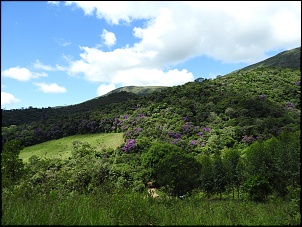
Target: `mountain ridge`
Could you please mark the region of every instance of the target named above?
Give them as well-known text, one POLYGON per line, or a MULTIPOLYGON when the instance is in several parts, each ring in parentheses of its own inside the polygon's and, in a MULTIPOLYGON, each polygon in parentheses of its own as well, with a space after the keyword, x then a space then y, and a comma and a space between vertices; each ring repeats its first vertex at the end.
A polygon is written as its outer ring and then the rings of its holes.
POLYGON ((234 71, 230 73, 246 71, 260 67, 274 67, 283 68, 300 69, 301 53, 301 47, 297 47, 289 50, 283 51, 275 55, 257 63, 248 66, 234 71))
POLYGON ((102 97, 107 96, 113 93, 118 93, 123 91, 128 92, 130 92, 138 95, 142 95, 142 96, 150 94, 155 91, 160 91, 158 90, 164 89, 169 87, 171 86, 123 86, 110 91, 107 93, 101 96, 102 97))

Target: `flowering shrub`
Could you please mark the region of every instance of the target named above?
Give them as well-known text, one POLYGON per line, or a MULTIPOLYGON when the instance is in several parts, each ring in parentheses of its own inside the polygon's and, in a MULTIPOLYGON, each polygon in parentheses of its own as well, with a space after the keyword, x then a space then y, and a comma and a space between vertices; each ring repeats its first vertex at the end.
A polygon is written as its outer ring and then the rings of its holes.
POLYGON ((196 140, 191 140, 190 143, 190 145, 198 145, 198 141, 196 140))
POLYGON ((203 132, 198 132, 198 134, 202 139, 203 135, 203 132))
POLYGON ((128 138, 134 137, 139 135, 139 132, 143 130, 143 129, 139 127, 140 128, 137 128, 133 130, 128 131, 125 133, 125 137, 128 138))
POLYGON ((204 127, 203 128, 204 133, 205 132, 209 132, 211 129, 212 128, 204 127))
POLYGON ((246 143, 250 143, 256 139, 252 137, 254 136, 249 136, 245 135, 242 140, 242 142, 246 143))
POLYGON ((131 149, 132 150, 135 146, 136 144, 136 140, 134 139, 128 139, 126 142, 126 143, 122 149, 124 151, 127 153, 129 153, 131 149))
POLYGON ((182 128, 184 132, 186 132, 190 129, 191 125, 191 122, 186 122, 185 125, 184 124, 182 128))
POLYGON ((179 133, 170 132, 168 133, 171 138, 178 139, 182 138, 182 135, 179 133))
POLYGON ((183 117, 183 120, 187 122, 189 120, 188 116, 183 117))
POLYGON ((294 106, 295 105, 291 102, 288 102, 286 103, 289 108, 293 108, 294 106))
POLYGON ((259 99, 261 99, 262 100, 267 98, 268 97, 264 94, 260 94, 262 95, 259 95, 259 99))

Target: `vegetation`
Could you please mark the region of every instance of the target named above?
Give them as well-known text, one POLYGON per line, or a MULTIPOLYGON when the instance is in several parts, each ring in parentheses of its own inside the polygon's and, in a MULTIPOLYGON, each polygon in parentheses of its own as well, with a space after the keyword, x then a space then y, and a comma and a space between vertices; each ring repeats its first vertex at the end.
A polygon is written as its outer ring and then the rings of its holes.
MULTIPOLYGON (((262 64, 260 67, 235 72, 212 80, 200 78, 187 84, 157 90, 147 95, 139 95, 123 91, 94 99, 78 105, 56 108, 13 110, 2 110, 3 115, 1 164, 2 182, 2 207, 3 213, 2 224, 54 224, 163 225, 295 225, 301 223, 300 204, 300 146, 301 88, 300 83, 301 71, 294 68, 285 68, 262 64), (160 197, 155 199, 148 195, 146 187, 147 183, 155 187, 160 197)), ((277 56, 269 62, 277 60, 285 62, 297 58, 296 49, 277 56)))
POLYGON ((124 86, 126 87, 121 87, 113 90, 104 95, 105 96, 110 94, 122 92, 123 91, 133 93, 141 96, 145 96, 150 94, 154 92, 155 91, 160 91, 162 89, 168 88, 165 86, 124 86))
POLYGON ((115 149, 120 146, 123 142, 123 133, 102 133, 100 134, 93 134, 77 135, 65 137, 61 138, 62 139, 53 140, 38 144, 26 147, 20 151, 19 158, 23 160, 23 162, 28 162, 29 158, 34 155, 40 158, 50 158, 48 159, 57 158, 66 159, 71 157, 71 153, 74 142, 78 141, 85 142, 96 148, 96 150, 101 150, 105 148, 110 148, 115 149))

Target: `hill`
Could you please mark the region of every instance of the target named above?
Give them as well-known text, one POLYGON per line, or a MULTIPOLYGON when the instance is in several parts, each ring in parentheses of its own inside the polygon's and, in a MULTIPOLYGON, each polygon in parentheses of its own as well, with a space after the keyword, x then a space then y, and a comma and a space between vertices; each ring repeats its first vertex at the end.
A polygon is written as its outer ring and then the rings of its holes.
MULTIPOLYGON (((51 108, 51 113, 46 109, 43 116, 35 119, 29 114, 30 123, 24 123, 22 112, 15 116, 22 124, 2 127, 2 177, 5 187, 21 182, 17 192, 29 191, 58 192, 94 193, 109 190, 113 193, 119 190, 129 189, 140 192, 145 191, 148 182, 169 195, 178 196, 201 195, 206 198, 229 196, 256 201, 261 202, 271 198, 275 201, 281 199, 300 201, 300 173, 301 77, 300 69, 270 66, 260 66, 252 69, 238 71, 213 79, 202 79, 181 85, 155 91, 147 95, 142 96, 124 91, 113 93, 71 108, 51 108), (73 156, 67 159, 44 159, 31 158, 22 177, 23 165, 16 155, 22 148, 52 140, 56 142, 63 137, 68 138, 73 135, 90 134, 95 135, 99 133, 120 134, 122 143, 114 149, 102 149, 96 152, 89 144, 73 143, 73 156)), ((284 59, 290 61, 291 57, 278 56, 279 60, 284 59)), ((68 147, 59 148, 65 153, 68 151, 68 147)), ((48 148, 46 152, 51 152, 55 148, 48 148)), ((298 208, 293 217, 299 214, 298 208)), ((39 111, 30 109, 34 114, 39 111)))
MULTIPOLYGON (((138 87, 132 86, 118 89, 111 93, 76 105, 54 108, 32 108, 21 110, 2 110, 2 128, 3 142, 15 138, 20 138, 26 146, 54 139, 79 134, 109 132, 127 132, 127 130, 134 130, 132 125, 121 127, 123 122, 130 117, 134 123, 136 120, 133 115, 138 114, 148 117, 150 127, 158 125, 158 130, 165 132, 160 128, 173 129, 177 124, 171 122, 172 116, 187 117, 192 124, 197 126, 210 125, 217 127, 217 130, 221 130, 227 126, 237 127, 237 132, 233 139, 240 141, 243 136, 250 134, 265 134, 269 136, 271 130, 277 131, 299 123, 300 107, 300 81, 301 73, 292 62, 296 62, 300 48, 295 49, 277 55, 248 70, 243 69, 215 79, 206 79, 177 86, 163 88, 155 87, 149 95, 137 95, 146 92, 146 87, 138 87), (171 114, 171 119, 160 120, 158 114, 164 109, 171 114), (286 65, 293 68, 276 67, 277 65, 286 65), (287 111, 292 109, 292 114, 287 111)), ((157 138, 150 132, 158 133, 151 128, 148 137, 157 138)))
POLYGON ((261 67, 272 67, 285 68, 289 68, 297 70, 300 69, 301 55, 301 46, 290 50, 284 51, 274 56, 262 61, 243 68, 235 71, 246 71, 251 69, 255 69, 261 67))
POLYGON ((167 88, 167 86, 125 86, 113 90, 102 96, 106 96, 114 93, 118 93, 123 91, 136 94, 141 96, 145 96, 150 94, 154 92, 155 91, 159 91, 159 90, 167 88))

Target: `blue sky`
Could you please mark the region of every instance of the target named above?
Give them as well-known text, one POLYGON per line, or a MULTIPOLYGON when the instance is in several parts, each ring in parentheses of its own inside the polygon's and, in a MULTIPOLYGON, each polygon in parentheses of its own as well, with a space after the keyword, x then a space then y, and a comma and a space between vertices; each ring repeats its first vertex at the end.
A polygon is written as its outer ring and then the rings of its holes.
POLYGON ((68 2, 26 1, 1 1, 1 109, 16 109, 32 107, 42 108, 77 104, 102 95, 116 88, 124 86, 171 86, 180 85, 200 77, 207 78, 214 78, 218 75, 224 75, 238 69, 263 60, 285 50, 301 46, 301 1, 236 2, 178 1, 161 1, 155 2, 141 1, 91 1, 68 2))

